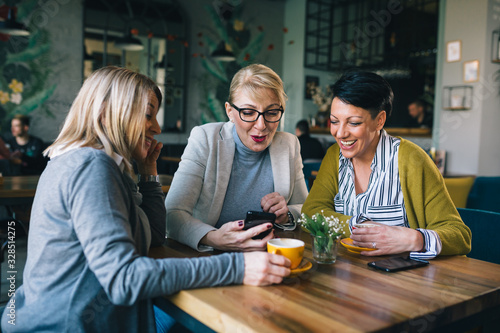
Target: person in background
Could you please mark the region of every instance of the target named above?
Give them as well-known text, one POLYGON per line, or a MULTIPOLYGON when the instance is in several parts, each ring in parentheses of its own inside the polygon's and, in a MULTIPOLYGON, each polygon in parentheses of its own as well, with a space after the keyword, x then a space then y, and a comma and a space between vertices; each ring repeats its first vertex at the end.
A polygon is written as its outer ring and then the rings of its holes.
POLYGON ((440 255, 465 255, 471 250, 471 232, 461 219, 449 195, 442 177, 436 166, 424 150, 407 140, 390 136, 383 128, 386 120, 392 109, 393 93, 389 84, 379 75, 368 72, 346 72, 333 86, 333 99, 330 116, 331 122, 330 131, 337 142, 327 150, 316 179, 303 208, 304 213, 311 216, 319 212, 337 217, 342 221, 347 221, 344 233, 352 239, 354 245, 377 250, 360 252, 364 255, 376 256, 409 252, 411 257, 427 259, 440 255), (355 227, 367 221, 378 226, 369 228, 355 227))
POLYGON ((290 274, 290 261, 284 257, 263 252, 231 253, 191 259, 155 259, 147 257, 150 246, 161 246, 165 239, 165 215, 164 196, 158 178, 156 162, 163 144, 153 138, 162 131, 156 118, 162 98, 159 88, 150 78, 124 68, 105 67, 96 71, 86 80, 72 105, 58 139, 44 152, 50 156, 50 160, 39 181, 33 205, 28 243, 28 253, 22 284, 15 292, 2 315, 1 329, 7 332, 164 332, 172 325, 173 319, 153 305, 153 298, 175 293, 182 289, 233 284, 264 285, 281 282, 283 277, 290 274), (9 304, 15 305, 16 326, 9 323, 9 304), (137 164, 139 182, 135 182, 132 165, 133 160, 137 164))
POLYGON ((12 137, 5 141, 11 152, 11 162, 21 175, 34 175, 41 174, 46 165, 47 161, 43 156, 44 142, 39 138, 29 134, 30 121, 29 117, 22 115, 15 115, 11 122, 11 129, 12 137))
POLYGON ((300 153, 303 161, 304 162, 311 159, 317 160, 321 160, 324 156, 324 150, 319 140, 310 136, 309 129, 309 125, 308 121, 304 119, 297 122, 295 131, 300 143, 301 149, 300 153))
POLYGON ((281 78, 272 70, 264 65, 254 64, 239 70, 232 79, 229 95, 225 107, 229 122, 207 123, 192 130, 166 199, 167 217, 167 236, 201 251, 214 249, 244 251, 265 249, 268 240, 274 236, 273 232, 262 239, 251 238, 273 227, 271 223, 265 223, 243 231, 246 211, 262 211, 276 214, 278 224, 289 224, 292 229, 295 225, 303 203, 308 193, 303 175, 299 141, 293 134, 276 131, 286 106, 286 96, 281 78))
POLYGON ((408 127, 415 128, 428 128, 432 129, 433 121, 433 117, 431 113, 427 111, 427 103, 421 99, 416 99, 408 105, 408 110, 412 120, 408 123, 408 127))

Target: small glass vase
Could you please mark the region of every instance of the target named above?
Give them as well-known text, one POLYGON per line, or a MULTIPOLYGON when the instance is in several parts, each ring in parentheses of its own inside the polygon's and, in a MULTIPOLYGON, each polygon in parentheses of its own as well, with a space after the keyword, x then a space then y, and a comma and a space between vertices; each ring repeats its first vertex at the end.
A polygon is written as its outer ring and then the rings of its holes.
POLYGON ((312 239, 312 252, 314 261, 320 264, 332 264, 336 262, 337 253, 339 244, 340 236, 317 236, 311 235, 312 239))

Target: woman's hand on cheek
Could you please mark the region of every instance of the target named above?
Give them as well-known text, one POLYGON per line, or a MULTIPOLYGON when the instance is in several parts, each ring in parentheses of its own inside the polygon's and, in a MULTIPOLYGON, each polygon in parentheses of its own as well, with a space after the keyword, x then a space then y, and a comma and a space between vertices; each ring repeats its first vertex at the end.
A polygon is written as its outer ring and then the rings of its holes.
POLYGON ((156 141, 158 140, 153 139, 147 153, 146 157, 140 161, 136 161, 139 173, 147 175, 157 175, 157 159, 159 158, 163 144, 163 143, 156 141))
POLYGON ((163 146, 163 143, 158 141, 154 139, 148 151, 147 160, 151 163, 155 163, 159 157, 160 153, 163 146))
POLYGON ((145 164, 148 165, 154 165, 156 168, 156 163, 159 156, 161 152, 162 146, 163 148, 163 143, 153 139, 152 143, 151 141, 151 146, 149 147, 147 155, 145 159, 145 164))
POLYGON ((277 192, 272 193, 268 194, 261 199, 261 205, 264 212, 274 213, 276 216, 276 223, 284 223, 288 222, 288 217, 287 213, 289 212, 285 198, 277 192))

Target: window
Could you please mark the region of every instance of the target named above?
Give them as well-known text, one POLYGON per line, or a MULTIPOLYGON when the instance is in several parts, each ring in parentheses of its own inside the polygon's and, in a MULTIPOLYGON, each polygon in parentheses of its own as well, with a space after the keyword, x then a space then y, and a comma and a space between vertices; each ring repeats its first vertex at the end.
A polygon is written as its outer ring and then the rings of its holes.
POLYGON ((154 80, 162 90, 163 96, 163 101, 158 114, 158 120, 164 132, 183 132, 185 128, 185 105, 186 69, 185 60, 188 53, 186 35, 186 24, 181 7, 173 0, 166 0, 162 1, 154 0, 144 2, 137 0, 127 0, 123 2, 113 2, 102 0, 85 0, 84 37, 85 51, 84 60, 84 77, 88 76, 92 71, 107 65, 122 66, 146 75, 154 80), (133 50, 121 48, 116 44, 130 33, 134 40, 141 42, 143 48, 133 50))

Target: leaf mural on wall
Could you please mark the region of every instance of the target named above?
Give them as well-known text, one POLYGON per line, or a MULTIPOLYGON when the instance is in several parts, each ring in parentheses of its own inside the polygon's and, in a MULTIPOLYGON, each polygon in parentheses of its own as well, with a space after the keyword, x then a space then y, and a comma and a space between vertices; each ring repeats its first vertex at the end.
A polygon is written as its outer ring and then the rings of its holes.
POLYGON ((28 62, 33 61, 40 57, 42 55, 50 51, 50 46, 47 42, 47 44, 39 45, 33 47, 22 52, 15 54, 8 54, 7 57, 5 64, 7 65, 7 64, 19 62, 28 62))
POLYGON ((201 66, 207 71, 199 77, 198 81, 200 85, 202 96, 202 101, 200 104, 202 111, 200 118, 202 123, 217 121, 227 121, 227 116, 224 108, 224 104, 228 95, 230 82, 235 73, 243 67, 255 62, 258 55, 262 49, 264 37, 265 35, 261 26, 257 29, 257 33, 253 38, 249 28, 241 17, 244 8, 241 4, 228 8, 228 2, 225 8, 217 8, 216 4, 212 5, 207 5, 204 7, 212 21, 213 26, 206 29, 206 32, 200 33, 198 35, 200 39, 199 45, 204 46, 208 52, 207 56, 203 56, 203 52, 195 53, 197 57, 200 53, 201 66), (236 60, 227 62, 219 61, 210 57, 210 54, 219 46, 222 41, 226 44, 226 50, 230 50, 235 56, 236 60))
POLYGON ((236 60, 241 66, 242 67, 244 67, 252 63, 252 61, 259 53, 262 48, 263 39, 264 37, 264 33, 262 32, 260 33, 259 33, 255 39, 254 39, 241 51, 236 60))
POLYGON ((226 113, 221 111, 224 110, 224 106, 222 102, 218 99, 214 91, 209 91, 207 95, 208 106, 212 112, 213 117, 214 115, 215 121, 221 122, 219 121, 224 121, 228 118, 226 118, 226 113))
POLYGON ((204 5, 205 8, 211 18, 220 40, 229 43, 229 39, 227 29, 220 17, 215 10, 213 6, 209 5, 204 5))
POLYGON ((17 107, 12 110, 11 117, 15 114, 22 114, 27 115, 38 108, 42 106, 45 101, 52 95, 57 86, 54 84, 49 88, 38 92, 29 98, 25 99, 23 103, 17 107))
MULTIPOLYGON (((209 82, 213 82, 216 80, 212 77, 208 78, 204 78, 208 80, 202 83, 203 97, 202 101, 200 104, 200 108, 204 110, 201 115, 201 119, 202 123, 227 121, 224 105, 224 101, 223 101, 217 97, 217 89, 213 89, 214 84, 209 82)), ((224 85, 222 89, 227 88, 224 85)), ((226 84, 229 85, 229 83, 226 84)))
POLYGON ((208 61, 207 59, 202 59, 202 66, 212 75, 218 79, 224 82, 228 82, 228 80, 227 76, 222 67, 219 62, 208 61), (214 64, 214 63, 218 63, 219 64, 214 64))
MULTIPOLYGON (((57 86, 48 84, 48 80, 51 73, 50 62, 50 37, 46 29, 27 24, 31 33, 28 37, 20 36, 12 36, 0 33, 0 127, 3 132, 10 130, 10 118, 16 114, 23 114, 28 115, 39 108, 47 115, 52 115, 50 111, 42 106, 52 96, 57 86)), ((17 5, 17 20, 22 20, 35 10, 39 2, 32 0, 25 0, 17 5)), ((0 9, 0 13, 6 13, 6 6, 2 5, 0 9)))
POLYGON ((213 39, 208 36, 205 35, 203 38, 209 50, 209 52, 213 52, 217 47, 217 42, 213 40, 213 39))

